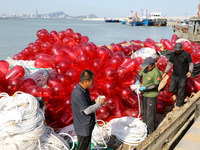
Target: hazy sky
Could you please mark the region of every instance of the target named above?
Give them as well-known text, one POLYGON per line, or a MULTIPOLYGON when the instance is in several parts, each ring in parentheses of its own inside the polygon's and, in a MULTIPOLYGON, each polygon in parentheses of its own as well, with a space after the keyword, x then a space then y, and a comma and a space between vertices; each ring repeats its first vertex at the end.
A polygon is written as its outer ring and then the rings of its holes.
POLYGON ((148 9, 148 13, 152 12, 156 8, 161 11, 163 16, 169 17, 174 16, 193 16, 197 14, 197 8, 200 0, 0 0, 0 16, 3 14, 9 15, 12 14, 35 14, 37 9, 39 14, 43 14, 61 11, 69 15, 74 16, 90 14, 94 14, 98 17, 102 18, 103 17, 123 17, 128 15, 131 11, 141 13, 143 9, 148 9))

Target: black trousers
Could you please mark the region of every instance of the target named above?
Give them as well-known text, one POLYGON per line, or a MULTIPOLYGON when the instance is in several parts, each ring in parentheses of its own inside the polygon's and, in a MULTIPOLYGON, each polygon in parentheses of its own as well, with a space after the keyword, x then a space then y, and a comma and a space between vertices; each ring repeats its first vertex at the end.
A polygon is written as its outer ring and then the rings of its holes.
POLYGON ((153 133, 156 127, 155 124, 156 117, 157 101, 157 97, 146 97, 142 96, 141 110, 143 122, 146 123, 147 127, 147 131, 149 135, 150 134, 153 133))
POLYGON ((91 148, 91 135, 89 136, 81 136, 77 135, 78 145, 78 150, 90 150, 91 148))
POLYGON ((169 91, 173 93, 177 93, 176 106, 180 107, 181 106, 182 106, 184 99, 184 95, 187 82, 187 77, 180 77, 172 75, 171 77, 170 88, 169 86, 169 91))

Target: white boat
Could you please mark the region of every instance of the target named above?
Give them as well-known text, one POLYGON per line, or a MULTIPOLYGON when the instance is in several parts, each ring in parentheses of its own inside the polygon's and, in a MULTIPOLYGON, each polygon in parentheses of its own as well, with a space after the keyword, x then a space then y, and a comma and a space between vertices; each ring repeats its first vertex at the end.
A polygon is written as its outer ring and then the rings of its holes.
POLYGON ((149 19, 153 20, 152 21, 150 24, 150 26, 166 26, 167 22, 167 19, 166 19, 160 15, 162 15, 161 11, 160 13, 156 8, 155 11, 150 13, 150 15, 149 19))

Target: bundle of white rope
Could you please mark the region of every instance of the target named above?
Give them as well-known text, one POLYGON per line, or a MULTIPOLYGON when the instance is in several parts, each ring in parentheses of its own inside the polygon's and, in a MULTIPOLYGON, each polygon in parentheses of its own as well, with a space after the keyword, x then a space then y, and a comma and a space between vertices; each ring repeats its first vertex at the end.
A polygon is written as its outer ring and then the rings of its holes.
POLYGON ((93 130, 92 135, 92 143, 96 144, 95 145, 95 146, 91 148, 93 149, 103 149, 107 148, 107 143, 109 142, 110 138, 110 137, 107 132, 105 128, 105 122, 102 120, 98 120, 97 119, 96 124, 93 130), (103 125, 101 126, 99 126, 98 122, 103 122, 103 125))
POLYGON ((13 96, 10 96, 6 93, 1 93, 0 96, 0 148, 3 150, 33 150, 37 149, 41 150, 58 149, 68 150, 69 146, 67 142, 62 140, 54 133, 52 129, 50 131, 44 124, 44 115, 42 111, 39 107, 39 105, 35 97, 32 96, 32 95, 20 92, 16 92, 13 96))
POLYGON ((43 125, 43 121, 44 117, 42 112, 38 108, 38 104, 36 100, 34 100, 34 97, 29 96, 22 94, 16 94, 12 97, 5 93, 1 93, 0 96, 1 96, 0 103, 0 120, 1 118, 0 127, 0 143, 1 147, 6 146, 6 149, 15 149, 16 146, 19 149, 24 149, 30 147, 34 147, 37 145, 37 141, 44 133, 45 129, 43 125), (31 141, 30 143, 25 141, 31 141))
POLYGON ((135 118, 130 116, 128 117, 116 118, 110 121, 106 126, 108 127, 105 127, 111 131, 107 132, 109 133, 116 136, 118 140, 119 140, 124 143, 129 145, 133 145, 136 146, 146 138, 147 134, 147 129, 146 124, 139 120, 141 119, 137 118, 135 118))

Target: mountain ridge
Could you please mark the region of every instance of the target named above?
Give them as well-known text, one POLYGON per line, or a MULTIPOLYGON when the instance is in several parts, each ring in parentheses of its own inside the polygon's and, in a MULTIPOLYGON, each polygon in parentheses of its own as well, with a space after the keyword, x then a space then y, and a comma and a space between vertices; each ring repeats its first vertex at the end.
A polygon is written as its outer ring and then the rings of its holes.
POLYGON ((58 12, 54 12, 46 14, 39 14, 38 17, 42 17, 44 15, 48 15, 48 17, 53 18, 64 18, 77 19, 92 18, 99 18, 94 14, 83 15, 75 16, 71 16, 67 14, 66 14, 62 11, 56 11, 58 12))

